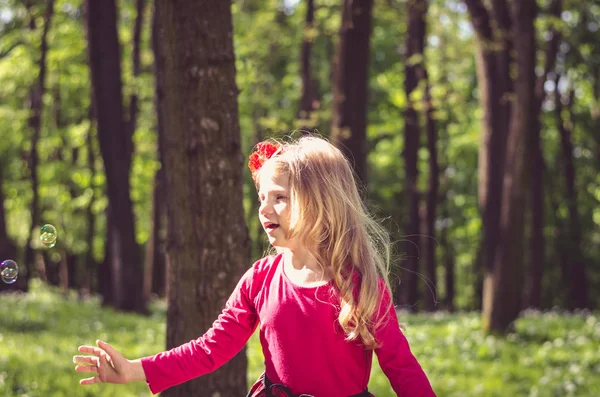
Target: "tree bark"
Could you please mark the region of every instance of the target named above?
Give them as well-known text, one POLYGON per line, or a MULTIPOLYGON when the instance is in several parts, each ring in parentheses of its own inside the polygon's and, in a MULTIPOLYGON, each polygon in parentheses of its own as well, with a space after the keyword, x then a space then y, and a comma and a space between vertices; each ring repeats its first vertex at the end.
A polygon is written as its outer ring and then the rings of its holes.
MULTIPOLYGON (((33 242, 39 235, 40 212, 39 197, 39 184, 38 167, 39 163, 38 144, 41 135, 42 123, 43 99, 46 88, 46 78, 47 66, 46 61, 48 49, 48 41, 47 37, 51 24, 54 11, 54 0, 48 0, 44 17, 44 24, 41 38, 40 53, 40 57, 38 63, 38 68, 39 72, 37 80, 31 88, 29 99, 30 113, 28 124, 32 131, 31 146, 31 150, 29 154, 29 169, 31 177, 32 187, 32 200, 30 205, 31 219, 31 225, 30 234, 25 249, 25 254, 23 268, 20 272, 21 276, 17 282, 19 289, 23 291, 27 291, 30 278, 31 278, 36 267, 35 262, 35 253, 32 246, 33 242)), ((36 28, 34 15, 30 15, 31 20, 29 26, 30 30, 35 32, 36 28)))
MULTIPOLYGON (((505 0, 494 0, 494 8, 490 11, 478 0, 465 0, 478 43, 477 54, 477 75, 483 113, 482 132, 480 144, 478 170, 479 174, 478 189, 479 205, 482 216, 483 234, 480 250, 484 272, 490 271, 494 260, 496 245, 499 239, 500 210, 502 203, 502 184, 506 151, 506 142, 509 129, 510 111, 510 102, 513 92, 510 70, 512 42, 510 32, 506 30, 510 25, 510 17, 506 10, 505 0)), ((477 286, 476 290, 483 290, 483 286, 477 286)))
MULTIPOLYGON (((247 266, 249 244, 242 203, 243 189, 237 99, 238 91, 235 81, 235 61, 233 49, 232 18, 229 0, 185 0, 177 3, 156 1, 157 42, 160 49, 157 64, 158 78, 163 87, 164 100, 159 114, 164 118, 164 128, 160 129, 167 194, 167 260, 169 269, 167 327, 167 348, 172 348, 197 337, 209 329, 223 308, 226 300, 247 266)), ((247 364, 244 350, 215 372, 162 392, 164 397, 199 395, 243 396, 247 390, 246 377, 247 364)))
POLYGON ((125 124, 123 116, 123 107, 120 56, 120 49, 117 32, 117 11, 115 1, 99 2, 92 0, 87 0, 89 46, 89 54, 92 82, 95 101, 100 149, 104 163, 108 199, 107 234, 110 257, 104 259, 110 264, 112 275, 112 289, 114 306, 119 310, 142 312, 146 312, 146 304, 144 300, 141 256, 141 252, 135 238, 135 223, 130 192, 130 184, 129 180, 133 145, 131 131, 125 124))
POLYGON ((166 261, 165 244, 166 226, 165 221, 166 217, 165 200, 165 189, 164 170, 162 167, 156 172, 154 183, 153 198, 152 221, 152 232, 147 245, 146 254, 146 275, 149 279, 145 288, 147 297, 154 295, 160 297, 164 297, 166 292, 166 261))
POLYGON ((166 296, 168 280, 166 250, 167 218, 166 209, 166 185, 164 167, 164 143, 162 137, 166 135, 164 116, 163 112, 164 108, 164 93, 165 85, 163 73, 160 72, 164 69, 164 56, 158 43, 157 22, 156 10, 153 8, 152 17, 152 47, 155 57, 155 64, 154 68, 155 76, 155 106, 157 114, 156 125, 158 138, 157 142, 160 167, 155 176, 154 209, 152 268, 152 275, 151 292, 159 296, 166 296))
POLYGON ((420 144, 420 128, 419 117, 413 97, 415 92, 418 88, 423 60, 425 33, 425 21, 427 6, 427 0, 412 0, 407 3, 408 28, 405 46, 405 74, 404 87, 407 98, 407 104, 404 113, 404 148, 403 155, 405 164, 406 184, 406 197, 408 212, 408 223, 406 227, 407 250, 406 270, 403 274, 397 296, 397 301, 402 304, 411 307, 418 301, 417 277, 419 256, 419 242, 420 228, 418 178, 419 173, 418 166, 418 152, 420 144))
MULTIPOLYGON (((129 107, 129 117, 127 124, 128 132, 132 140, 137 124, 137 117, 139 110, 139 99, 137 91, 138 89, 138 81, 136 81, 141 71, 141 60, 140 56, 141 38, 146 0, 136 0, 136 17, 133 30, 133 37, 132 42, 133 46, 132 55, 132 76, 134 80, 134 90, 130 96, 129 107)), ((132 152, 133 144, 129 147, 132 152)))
POLYGON ((370 52, 370 41, 373 0, 344 0, 342 7, 342 19, 339 34, 339 38, 334 65, 333 94, 333 107, 331 139, 349 159, 359 180, 363 186, 367 186, 367 141, 366 136, 368 92, 368 71, 370 52))
MULTIPOLYGON (((561 76, 559 74, 555 81, 556 87, 555 112, 557 124, 560 136, 561 146, 564 164, 567 208, 569 214, 568 231, 567 235, 569 239, 567 261, 571 263, 568 267, 567 280, 568 286, 568 296, 567 307, 570 309, 579 309, 588 307, 588 286, 581 247, 582 234, 577 201, 577 193, 575 185, 576 175, 573 156, 572 127, 573 120, 568 124, 563 118, 563 106, 558 88, 561 76)), ((571 88, 569 95, 567 106, 571 108, 574 97, 574 92, 571 88)))
MULTIPOLYGON (((552 28, 552 37, 546 48, 544 69, 543 74, 538 77, 535 86, 535 111, 534 127, 529 135, 529 146, 531 150, 532 165, 531 170, 531 207, 532 213, 531 222, 531 239, 530 243, 531 257, 531 262, 528 268, 525 307, 541 308, 541 291, 544 268, 545 248, 546 244, 544 233, 544 210, 545 206, 544 193, 544 172, 545 168, 541 137, 541 109, 546 95, 544 86, 549 74, 554 68, 561 35, 557 29, 552 28)), ((555 17, 559 17, 562 9, 562 0, 554 0, 549 8, 549 14, 555 17)))
POLYGON ((91 191, 91 195, 89 203, 85 211, 86 222, 87 230, 86 228, 85 239, 87 248, 84 259, 84 264, 82 267, 82 275, 83 283, 81 291, 81 295, 98 292, 99 276, 98 268, 93 255, 94 247, 94 240, 96 224, 96 216, 94 213, 93 208, 96 198, 94 182, 96 174, 96 154, 94 144, 94 130, 96 123, 94 107, 93 102, 89 109, 88 113, 90 125, 86 137, 87 161, 87 166, 90 171, 91 191))
MULTIPOLYGON (((445 285, 444 308, 450 312, 454 312, 455 310, 455 255, 452 243, 448 237, 448 226, 443 226, 440 238, 440 245, 444 248, 444 255, 443 259, 445 272, 444 285, 445 285)), ((443 207, 443 219, 449 219, 447 198, 443 207)))
MULTIPOLYGON (((6 216, 4 204, 5 203, 4 186, 4 168, 5 164, 2 158, 0 158, 0 258, 0 262, 9 259, 13 260, 17 263, 17 248, 13 240, 8 235, 6 225, 6 216)), ((5 284, 4 282, 0 282, 0 292, 17 290, 17 286, 16 283, 10 284, 5 284)))
POLYGON ((491 268, 488 268, 484 282, 483 321, 484 330, 496 333, 506 333, 521 310, 521 281, 520 270, 523 266, 522 259, 523 254, 524 222, 523 210, 526 196, 525 191, 526 182, 529 176, 525 168, 525 159, 528 152, 528 135, 535 126, 535 65, 536 61, 535 30, 534 23, 537 10, 535 0, 522 0, 513 4, 514 36, 519 38, 515 42, 515 50, 517 75, 515 81, 515 106, 511 113, 511 124, 506 149, 506 160, 503 179, 499 237, 491 268))
POLYGON ((314 10, 315 12, 314 0, 307 0, 306 5, 307 8, 306 13, 300 61, 301 65, 302 95, 300 101, 300 107, 298 116, 301 124, 300 129, 302 133, 309 133, 313 131, 314 127, 312 120, 312 115, 316 108, 316 100, 315 83, 312 77, 311 57, 312 43, 314 39, 314 10))
POLYGON ((437 145, 437 128, 434 116, 434 110, 430 91, 428 75, 425 68, 425 64, 422 65, 425 84, 425 96, 424 98, 426 125, 429 170, 428 190, 426 200, 426 210, 424 252, 425 275, 428 279, 432 292, 426 292, 424 299, 426 310, 433 311, 437 302, 436 292, 437 290, 437 266, 436 249, 437 243, 435 229, 436 213, 438 200, 439 186, 439 171, 437 145))

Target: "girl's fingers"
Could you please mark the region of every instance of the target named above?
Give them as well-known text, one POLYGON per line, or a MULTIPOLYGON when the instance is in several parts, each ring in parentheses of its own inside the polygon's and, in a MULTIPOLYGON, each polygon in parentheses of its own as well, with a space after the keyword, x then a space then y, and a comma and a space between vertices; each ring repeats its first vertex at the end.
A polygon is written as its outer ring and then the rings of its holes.
POLYGON ((78 382, 82 385, 89 385, 97 383, 101 383, 99 376, 95 376, 95 377, 83 379, 78 382))
POLYGON ((103 341, 99 340, 96 341, 96 342, 99 347, 103 350, 107 352, 110 357, 114 357, 114 356, 119 354, 111 345, 103 341))
POLYGON ((98 361, 98 357, 88 356, 80 356, 78 355, 73 357, 73 363, 78 364, 84 364, 97 365, 98 361))
POLYGON ((79 346, 78 351, 82 353, 91 354, 95 355, 96 356, 100 356, 100 355, 103 350, 97 347, 91 346, 79 346))
POLYGON ((75 371, 78 372, 93 372, 98 373, 98 368, 95 366, 83 365, 79 365, 75 367, 75 371))

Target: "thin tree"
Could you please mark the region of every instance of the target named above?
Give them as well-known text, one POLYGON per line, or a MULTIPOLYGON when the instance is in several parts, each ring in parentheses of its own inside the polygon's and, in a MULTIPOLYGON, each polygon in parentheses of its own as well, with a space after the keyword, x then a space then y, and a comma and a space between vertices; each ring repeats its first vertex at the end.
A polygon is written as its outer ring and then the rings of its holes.
POLYGON ((366 186, 367 182, 367 141, 366 136, 368 92, 368 68, 370 56, 370 43, 373 0, 344 0, 342 6, 342 16, 333 74, 333 110, 331 136, 332 142, 338 146, 350 160, 361 183, 366 186))
POLYGON ((564 274, 567 278, 568 290, 567 306, 571 309, 584 308, 588 307, 588 284, 581 250, 582 240, 581 222, 577 205, 576 172, 574 163, 573 126, 572 108, 574 99, 574 88, 570 88, 566 97, 566 107, 562 101, 562 97, 559 90, 561 75, 557 74, 555 81, 555 117, 560 137, 562 157, 564 166, 564 173, 566 192, 566 199, 568 211, 567 234, 568 242, 566 260, 568 264, 564 274), (568 122, 564 116, 565 112, 571 113, 568 122))
MULTIPOLYGON (((477 71, 481 105, 483 109, 482 136, 478 158, 478 200, 483 226, 483 234, 474 268, 477 272, 481 270, 485 273, 491 268, 498 239, 501 202, 502 178, 504 171, 505 156, 510 116, 510 99, 513 95, 513 83, 510 75, 511 53, 513 46, 510 33, 511 25, 509 11, 505 0, 494 0, 491 10, 485 7, 481 0, 465 0, 476 35, 477 43, 477 71)), ((477 274, 475 290, 483 296, 483 275, 477 274)))
POLYGON ((415 98, 424 69, 422 68, 425 36, 425 20, 427 9, 427 0, 412 0, 407 2, 407 16, 408 26, 405 47, 405 55, 404 68, 405 72, 404 87, 407 99, 406 107, 404 111, 404 145, 403 154, 405 166, 406 182, 406 193, 405 198, 407 202, 408 216, 408 222, 405 228, 406 239, 411 243, 406 245, 408 253, 405 264, 406 272, 402 275, 401 286, 397 291, 397 302, 411 306, 418 301, 417 275, 418 269, 420 245, 419 241, 420 227, 418 180, 418 152, 420 144, 420 124, 418 110, 418 105, 415 98))
MULTIPOLYGON (((47 62, 48 44, 48 36, 54 12, 54 0, 48 0, 44 16, 44 25, 42 31, 40 50, 40 56, 38 62, 38 78, 34 83, 30 90, 29 101, 30 115, 28 120, 28 124, 32 132, 31 143, 31 148, 28 159, 32 185, 32 200, 30 205, 31 219, 31 225, 30 234, 25 249, 24 268, 23 275, 18 282, 19 289, 27 292, 29 282, 35 268, 35 253, 32 246, 33 242, 39 235, 39 230, 36 228, 40 221, 39 186, 38 166, 39 164, 38 143, 41 135, 42 123, 43 99, 46 89, 47 62)), ((35 16, 31 14, 31 3, 25 2, 30 14, 29 28, 32 32, 36 30, 35 16)))
POLYGON ((130 192, 130 183, 129 179, 133 149, 132 132, 126 125, 124 118, 120 57, 121 53, 117 32, 117 11, 115 0, 104 2, 87 0, 87 22, 89 57, 100 148, 106 176, 106 186, 108 198, 107 235, 107 256, 104 262, 110 266, 111 281, 110 295, 104 297, 118 309, 145 313, 146 309, 143 292, 141 252, 135 238, 135 223, 130 192))
MULTIPOLYGON (((158 91, 163 93, 158 113, 164 121, 164 128, 160 128, 167 197, 167 249, 168 283, 167 348, 171 348, 198 337, 208 330, 223 308, 226 300, 248 264, 248 234, 244 219, 242 165, 238 111, 231 5, 229 1, 215 0, 186 0, 178 2, 155 1, 157 43, 160 50, 156 55, 158 91)), ((165 397, 199 395, 216 396, 231 396, 244 395, 247 388, 246 377, 247 363, 244 349, 239 354, 215 372, 162 392, 165 397)))
POLYGON ((151 29, 152 49, 155 59, 154 65, 155 83, 154 105, 157 115, 155 128, 158 136, 157 145, 157 154, 160 167, 154 177, 154 183, 152 204, 151 233, 146 249, 145 268, 145 296, 152 294, 163 297, 166 293, 166 254, 165 250, 166 218, 166 201, 165 196, 166 192, 163 160, 164 156, 160 138, 165 135, 164 128, 164 117, 161 112, 164 107, 162 102, 164 99, 162 75, 160 71, 164 69, 164 56, 160 53, 161 48, 158 44, 158 39, 156 29, 156 13, 153 9, 152 16, 152 25, 151 29))
POLYGON ((301 67, 302 93, 300 101, 299 117, 301 124, 300 129, 304 132, 309 132, 313 127, 312 116, 317 107, 316 104, 316 97, 315 82, 312 77, 311 56, 312 47, 314 39, 314 17, 315 9, 314 0, 306 0, 306 7, 305 26, 304 26, 300 60, 301 67))
POLYGON ((527 136, 535 126, 535 70, 536 50, 534 21, 537 13, 536 0, 526 0, 512 3, 512 8, 503 0, 494 0, 489 11, 480 0, 465 0, 478 40, 478 76, 484 112, 482 146, 480 152, 480 166, 479 197, 484 229, 482 257, 485 268, 483 292, 483 330, 501 333, 507 331, 521 309, 521 274, 523 252, 524 224, 522 213, 525 203, 525 186, 529 176, 525 169, 525 159, 529 152, 528 147, 530 140, 527 136), (516 73, 514 81, 511 76, 513 66, 516 73))
MULTIPOLYGON (((437 302, 437 267, 436 250, 437 244, 435 228, 439 189, 439 174, 438 153, 437 146, 438 142, 437 124, 434 116, 435 110, 431 94, 431 84, 427 70, 425 59, 424 57, 420 69, 421 82, 424 86, 425 94, 423 98, 425 125, 427 140, 429 174, 428 177, 428 186, 425 205, 424 236, 423 244, 424 264, 425 275, 428 280, 424 298, 425 309, 430 311, 434 310, 437 302)), ((427 15, 427 1, 422 16, 424 25, 427 15)), ((425 39, 422 44, 425 46, 425 39)))
POLYGON ((93 103, 88 110, 88 118, 90 122, 86 136, 87 166, 90 171, 90 189, 91 193, 88 205, 85 209, 86 228, 85 235, 85 240, 87 248, 85 256, 84 264, 82 268, 83 275, 82 276, 83 282, 81 294, 85 295, 86 293, 97 292, 98 276, 97 268, 93 254, 94 250, 94 237, 96 234, 96 215, 93 209, 97 196, 94 184, 95 177, 97 173, 96 166, 96 148, 94 144, 96 137, 94 133, 96 129, 96 120, 93 103))
MULTIPOLYGON (((2 155, 0 158, 0 258, 0 262, 9 259, 16 261, 17 248, 15 243, 9 236, 7 232, 6 222, 5 199, 4 191, 5 181, 4 179, 5 161, 6 156, 2 155)), ((16 284, 7 284, 3 282, 0 285, 0 292, 7 290, 16 290, 16 284)))
MULTIPOLYGON (((560 31, 555 26, 550 30, 551 38, 546 47, 543 73, 537 77, 535 88, 535 107, 534 111, 536 116, 534 120, 535 126, 528 135, 529 139, 528 145, 531 151, 531 156, 533 164, 531 168, 531 234, 530 244, 531 256, 531 262, 528 268, 526 292, 524 307, 541 308, 541 293, 545 254, 544 217, 545 200, 544 185, 544 171, 546 167, 544 160, 542 148, 541 123, 541 109, 546 96, 544 86, 549 74, 553 71, 558 51, 561 35, 560 31)), ((549 7, 549 15, 559 18, 562 10, 562 0, 554 0, 549 7)))

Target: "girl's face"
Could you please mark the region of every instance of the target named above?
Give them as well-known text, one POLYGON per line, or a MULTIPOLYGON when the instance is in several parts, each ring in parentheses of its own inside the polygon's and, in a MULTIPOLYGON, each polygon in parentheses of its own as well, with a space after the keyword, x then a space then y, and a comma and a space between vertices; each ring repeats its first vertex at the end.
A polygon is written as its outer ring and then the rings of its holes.
POLYGON ((289 188, 288 183, 288 175, 275 172, 268 168, 260 171, 259 188, 258 195, 260 204, 259 209, 259 219, 268 237, 270 244, 278 248, 291 248, 291 241, 287 239, 287 233, 289 228, 290 218, 289 188))

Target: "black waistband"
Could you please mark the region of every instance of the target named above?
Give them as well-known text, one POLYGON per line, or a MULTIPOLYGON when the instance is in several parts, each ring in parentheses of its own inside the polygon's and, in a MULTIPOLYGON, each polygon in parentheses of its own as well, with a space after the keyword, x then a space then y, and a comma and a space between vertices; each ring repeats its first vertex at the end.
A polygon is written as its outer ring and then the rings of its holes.
MULTIPOLYGON (((314 396, 307 394, 294 395, 288 387, 284 385, 280 384, 275 384, 270 381, 264 372, 262 376, 265 387, 267 396, 272 397, 278 397, 282 396, 289 397, 314 397, 314 396)), ((363 392, 350 396, 348 397, 373 397, 366 388, 363 392)))

